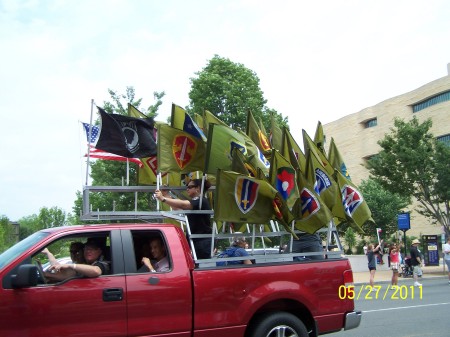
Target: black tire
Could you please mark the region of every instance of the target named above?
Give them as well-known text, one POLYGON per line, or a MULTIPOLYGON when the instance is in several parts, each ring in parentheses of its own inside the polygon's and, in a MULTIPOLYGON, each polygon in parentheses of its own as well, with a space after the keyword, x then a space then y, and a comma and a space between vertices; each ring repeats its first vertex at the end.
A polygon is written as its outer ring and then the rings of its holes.
POLYGON ((262 316, 253 323, 249 335, 251 337, 308 337, 309 335, 305 326, 302 321, 295 316, 289 313, 285 312, 275 312, 273 313, 269 313, 262 316))

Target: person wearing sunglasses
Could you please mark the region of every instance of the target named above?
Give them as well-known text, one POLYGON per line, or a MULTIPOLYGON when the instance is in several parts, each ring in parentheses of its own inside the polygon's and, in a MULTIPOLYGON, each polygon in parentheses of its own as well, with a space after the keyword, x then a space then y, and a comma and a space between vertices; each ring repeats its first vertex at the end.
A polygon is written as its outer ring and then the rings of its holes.
POLYGON ((84 244, 81 242, 72 242, 69 249, 70 253, 70 256, 73 263, 85 263, 84 254, 84 244))
MULTIPOLYGON (((189 181, 187 187, 187 193, 190 199, 188 200, 175 199, 170 196, 168 190, 156 190, 154 194, 155 198, 171 207, 174 210, 212 210, 209 201, 206 197, 201 195, 201 189, 202 179, 194 179, 189 181), (200 200, 201 202, 201 209, 200 208, 200 200)), ((212 234, 212 229, 211 222, 209 214, 197 214, 191 213, 186 215, 189 223, 191 234, 212 234)), ((211 257, 211 238, 194 238, 192 240, 194 244, 196 254, 198 259, 206 259, 211 257)), ((203 188, 204 194, 211 186, 209 181, 205 180, 203 188)))

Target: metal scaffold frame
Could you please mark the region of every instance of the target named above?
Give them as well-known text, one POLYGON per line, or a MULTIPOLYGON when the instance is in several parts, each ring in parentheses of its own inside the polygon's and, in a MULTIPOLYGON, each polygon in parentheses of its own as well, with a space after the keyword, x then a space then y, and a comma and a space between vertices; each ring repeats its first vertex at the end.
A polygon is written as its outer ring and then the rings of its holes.
MULTIPOLYGON (((216 240, 228 239, 231 243, 237 236, 243 236, 248 237, 251 241, 251 247, 255 247, 255 241, 259 239, 262 243, 263 249, 258 251, 256 256, 253 248, 249 250, 252 254, 252 258, 258 263, 266 263, 274 261, 292 261, 296 257, 307 258, 308 256, 317 255, 317 252, 290 253, 276 254, 266 249, 264 239, 274 237, 280 237, 280 247, 283 242, 283 236, 290 236, 290 241, 285 243, 292 248, 293 237, 290 232, 280 228, 280 225, 276 221, 270 220, 271 232, 264 232, 259 224, 247 224, 245 232, 233 232, 231 225, 224 223, 219 232, 216 222, 213 220, 213 229, 212 234, 191 234, 189 223, 187 217, 188 214, 209 214, 212 218, 214 210, 196 210, 198 211, 187 210, 165 211, 159 210, 159 202, 156 202, 156 210, 150 211, 138 211, 138 197, 139 193, 149 193, 153 194, 158 186, 84 186, 83 191, 83 196, 82 213, 79 218, 84 221, 119 221, 128 220, 144 222, 162 222, 167 218, 172 219, 181 223, 183 231, 188 234, 191 246, 194 247, 192 240, 196 238, 211 238, 211 258, 198 260, 194 249, 192 252, 194 260, 199 263, 204 267, 215 266, 217 260, 214 256, 214 248, 216 240), (134 209, 129 211, 116 211, 114 205, 111 205, 111 210, 93 210, 90 201, 90 193, 134 193, 134 209)), ((327 234, 326 245, 322 254, 326 254, 327 259, 339 258, 343 254, 342 247, 335 225, 331 222, 327 228, 322 228, 318 232, 327 234)), ((161 187, 175 192, 184 190, 184 187, 167 187, 161 187)), ((242 257, 224 258, 225 261, 242 260, 242 257)), ((292 231, 298 234, 304 233, 296 230, 292 223, 292 231)))

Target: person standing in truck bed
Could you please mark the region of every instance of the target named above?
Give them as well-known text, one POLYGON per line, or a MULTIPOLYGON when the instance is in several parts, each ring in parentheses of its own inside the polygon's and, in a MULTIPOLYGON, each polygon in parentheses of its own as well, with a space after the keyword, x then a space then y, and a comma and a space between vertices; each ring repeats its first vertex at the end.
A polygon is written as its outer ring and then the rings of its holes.
MULTIPOLYGON (((188 200, 174 199, 169 195, 169 190, 156 190, 154 196, 162 202, 164 202, 174 210, 211 210, 210 204, 208 199, 201 195, 201 191, 202 179, 192 179, 187 186, 187 190, 188 196, 192 199, 188 200), (201 202, 201 209, 200 206, 200 200, 201 202)), ((189 223, 191 234, 212 234, 212 229, 211 222, 209 214, 187 214, 187 218, 189 223)), ((194 238, 192 240, 194 244, 195 251, 198 259, 206 259, 211 257, 211 238, 194 238)), ((204 185, 204 194, 211 186, 209 181, 205 180, 204 185)))

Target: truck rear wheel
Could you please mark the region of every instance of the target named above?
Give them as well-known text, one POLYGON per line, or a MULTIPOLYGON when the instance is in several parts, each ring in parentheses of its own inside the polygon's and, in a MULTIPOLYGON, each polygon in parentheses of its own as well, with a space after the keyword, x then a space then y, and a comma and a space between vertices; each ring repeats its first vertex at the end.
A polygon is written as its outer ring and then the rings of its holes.
POLYGON ((308 337, 309 335, 305 326, 300 319, 293 315, 289 313, 285 312, 277 312, 275 313, 269 313, 262 316, 253 323, 249 336, 252 337, 308 337))

